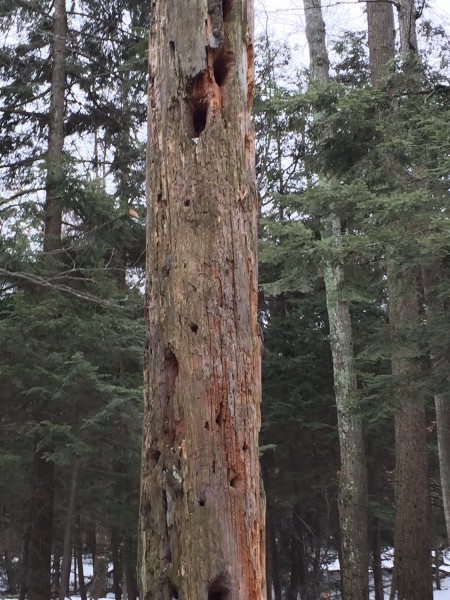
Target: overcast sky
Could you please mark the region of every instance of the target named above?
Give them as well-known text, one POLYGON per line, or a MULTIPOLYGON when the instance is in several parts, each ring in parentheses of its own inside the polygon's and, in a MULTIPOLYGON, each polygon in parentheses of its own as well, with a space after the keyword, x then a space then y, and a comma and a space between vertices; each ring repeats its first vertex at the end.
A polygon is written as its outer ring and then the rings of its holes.
MULTIPOLYGON (((306 43, 302 0, 255 0, 256 26, 257 34, 267 30, 274 38, 286 43, 295 50, 296 61, 307 61, 306 43)), ((351 29, 362 30, 367 26, 363 11, 365 3, 357 0, 322 0, 322 4, 327 30, 328 39, 336 38, 342 31, 351 29)), ((424 9, 424 18, 432 20, 436 25, 442 24, 450 34, 450 0, 428 0, 429 7, 424 9)))

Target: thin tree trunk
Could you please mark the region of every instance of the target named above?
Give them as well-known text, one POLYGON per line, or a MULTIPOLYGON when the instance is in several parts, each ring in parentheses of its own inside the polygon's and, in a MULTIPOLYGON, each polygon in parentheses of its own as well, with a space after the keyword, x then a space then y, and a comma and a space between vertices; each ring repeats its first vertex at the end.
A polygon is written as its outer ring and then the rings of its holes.
POLYGON ((71 570, 72 556, 72 550, 71 541, 72 527, 75 508, 75 499, 76 495, 79 461, 75 460, 72 465, 71 481, 70 488, 65 529, 64 533, 63 552, 59 593, 59 600, 63 600, 69 593, 70 574, 71 570))
POLYGON ((92 600, 97 600, 100 598, 105 597, 107 585, 109 557, 109 538, 106 528, 97 523, 95 530, 95 553, 93 569, 93 578, 90 588, 89 595, 92 600))
POLYGON ((150 50, 148 190, 147 334, 142 482, 140 516, 140 564, 141 598, 164 600, 171 597, 260 600, 266 597, 264 569, 264 502, 258 455, 261 345, 257 320, 257 206, 254 165, 254 146, 251 116, 253 89, 253 0, 194 0, 176 3, 154 0, 150 50))
POLYGON ((8 549, 4 549, 4 565, 7 583, 7 593, 13 595, 17 594, 17 580, 14 568, 12 557, 8 549))
POLYGON ((45 457, 46 452, 53 452, 53 447, 44 447, 35 451, 34 457, 32 479, 31 516, 31 526, 28 559, 27 580, 27 600, 49 600, 51 596, 51 556, 53 533, 53 503, 55 470, 53 462, 45 457))
POLYGON ((44 252, 51 255, 57 254, 61 247, 62 205, 63 183, 62 185, 63 163, 64 128, 65 110, 66 69, 66 41, 67 29, 66 0, 54 0, 54 20, 52 42, 52 69, 47 158, 46 197, 44 211, 45 218, 44 229, 44 252))
POLYGON ((81 535, 81 522, 80 515, 78 515, 76 521, 76 533, 75 546, 76 558, 78 569, 78 574, 79 588, 80 596, 81 600, 87 600, 87 593, 84 576, 83 557, 83 549, 81 535))
MULTIPOLYGON (((43 250, 48 256, 61 247, 61 168, 63 160, 64 122, 65 65, 66 45, 66 13, 65 0, 55 0, 52 36, 52 67, 48 138, 46 196, 44 211, 44 231, 43 250)), ((55 449, 50 441, 44 446, 38 443, 33 462, 31 510, 32 517, 27 570, 27 600, 49 600, 51 595, 51 552, 53 533, 53 509, 55 474, 54 463, 47 458, 55 449)))
POLYGON ((126 590, 127 600, 137 600, 139 594, 137 580, 137 561, 136 544, 133 538, 127 537, 124 541, 124 568, 126 580, 126 590))
POLYGON ((115 598, 115 600, 122 600, 122 589, 121 585, 122 579, 122 558, 120 550, 121 541, 113 530, 111 537, 112 560, 113 566, 113 587, 115 598))
MULTIPOLYGON (((330 341, 333 360, 333 368, 337 410, 341 465, 341 471, 339 495, 339 512, 342 548, 342 557, 343 595, 346 600, 363 600, 368 598, 367 484, 366 464, 362 420, 358 405, 350 313, 348 303, 342 296, 344 277, 343 268, 341 262, 342 248, 341 225, 338 217, 333 214, 323 220, 323 238, 330 240, 333 248, 337 254, 337 258, 325 264, 324 275, 328 318, 330 326, 330 341)), ((309 44, 311 81, 324 86, 329 80, 329 61, 326 47, 325 30, 320 0, 304 0, 307 39, 309 44)), ((331 207, 334 202, 330 199, 331 207)))
POLYGON ((382 566, 382 561, 380 539, 380 526, 379 521, 376 517, 372 517, 371 540, 373 578, 374 580, 374 600, 384 600, 384 590, 382 566))

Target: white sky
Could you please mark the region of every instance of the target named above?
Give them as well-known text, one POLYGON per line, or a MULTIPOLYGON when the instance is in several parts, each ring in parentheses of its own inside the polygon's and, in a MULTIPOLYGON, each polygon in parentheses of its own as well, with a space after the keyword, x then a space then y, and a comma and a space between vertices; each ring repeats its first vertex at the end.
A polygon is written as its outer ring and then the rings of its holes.
MULTIPOLYGON (((306 66, 308 54, 306 44, 304 21, 303 0, 255 0, 256 34, 266 31, 273 37, 281 42, 286 42, 290 47, 295 49, 295 59, 306 66)), ((367 27, 364 12, 365 2, 356 0, 322 0, 322 5, 327 31, 328 40, 335 39, 342 31, 355 30, 363 30, 367 27)), ((430 20, 436 25, 443 25, 450 35, 450 0, 427 0, 428 5, 423 12, 423 17, 430 20)))

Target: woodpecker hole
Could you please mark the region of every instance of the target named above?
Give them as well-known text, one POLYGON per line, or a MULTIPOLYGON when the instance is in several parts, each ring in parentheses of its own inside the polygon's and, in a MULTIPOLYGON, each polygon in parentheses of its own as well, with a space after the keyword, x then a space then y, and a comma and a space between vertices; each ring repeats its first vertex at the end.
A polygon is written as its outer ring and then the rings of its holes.
POLYGON ((169 592, 169 600, 177 600, 179 599, 179 595, 178 590, 174 585, 170 585, 169 592))
POLYGON ((148 454, 152 466, 156 466, 158 462, 161 455, 161 453, 157 447, 156 443, 154 442, 151 447, 148 454))
POLYGON ((213 65, 214 78, 218 86, 221 87, 227 82, 229 75, 231 69, 234 64, 234 56, 232 52, 223 50, 218 53, 215 59, 213 65))
POLYGON ((227 582, 227 578, 224 576, 220 576, 214 580, 208 589, 208 600, 230 600, 231 596, 229 586, 227 582))
POLYGON ((206 498, 204 494, 201 494, 198 500, 198 502, 199 506, 204 507, 206 503, 206 498))
POLYGON ((171 398, 175 392, 179 369, 178 361, 174 353, 168 348, 167 348, 164 355, 164 372, 166 380, 166 398, 171 398))
POLYGON ((199 328, 198 324, 194 323, 191 323, 190 326, 190 328, 193 333, 197 333, 199 328))
POLYGON ((189 137, 194 140, 198 138, 205 129, 207 122, 209 105, 208 84, 207 72, 202 72, 189 82, 187 89, 186 108, 186 126, 189 137))
POLYGON ((191 201, 188 199, 187 198, 184 202, 184 206, 187 207, 189 207, 191 205, 191 201))
POLYGON ((233 7, 233 0, 222 0, 222 12, 224 22, 230 15, 233 7))

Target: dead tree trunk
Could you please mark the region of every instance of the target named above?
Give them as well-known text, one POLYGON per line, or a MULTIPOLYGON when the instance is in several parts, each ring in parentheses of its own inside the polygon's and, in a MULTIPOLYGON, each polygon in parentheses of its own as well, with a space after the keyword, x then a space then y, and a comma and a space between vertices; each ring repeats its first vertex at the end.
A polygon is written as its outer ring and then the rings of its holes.
POLYGON ((264 504, 258 457, 258 434, 260 423, 260 363, 261 347, 257 323, 257 203, 255 186, 253 132, 250 118, 253 90, 253 13, 251 0, 193 0, 189 2, 153 0, 150 54, 148 184, 148 260, 146 308, 147 336, 140 529, 140 575, 142 600, 164 600, 168 598, 260 600, 265 597, 264 562, 264 504))

